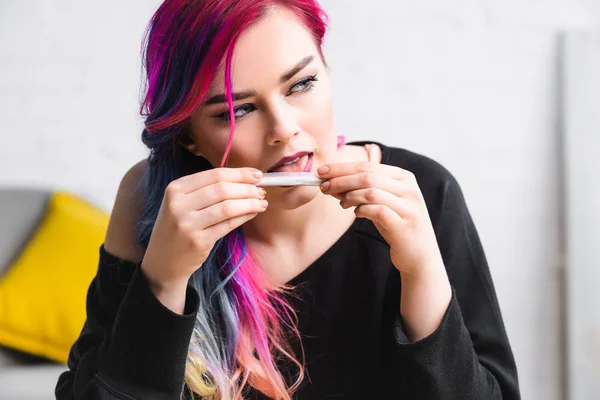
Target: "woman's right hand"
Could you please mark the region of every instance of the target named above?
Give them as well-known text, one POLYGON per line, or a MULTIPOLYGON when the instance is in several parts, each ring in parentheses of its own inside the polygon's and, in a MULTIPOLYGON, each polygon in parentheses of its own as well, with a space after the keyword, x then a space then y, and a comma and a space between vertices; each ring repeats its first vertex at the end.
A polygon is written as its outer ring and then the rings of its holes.
POLYGON ((251 168, 216 168, 179 178, 168 185, 142 262, 142 269, 155 294, 186 288, 189 278, 205 261, 217 240, 265 210, 268 204, 265 198, 265 190, 254 185, 263 177, 261 171, 251 168))

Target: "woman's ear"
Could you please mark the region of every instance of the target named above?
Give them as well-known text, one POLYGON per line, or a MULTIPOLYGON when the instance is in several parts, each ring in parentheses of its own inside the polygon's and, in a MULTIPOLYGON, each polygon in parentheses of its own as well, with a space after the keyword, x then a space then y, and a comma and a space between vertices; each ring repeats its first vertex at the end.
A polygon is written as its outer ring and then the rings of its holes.
POLYGON ((181 137, 179 141, 179 145, 192 154, 196 156, 204 157, 204 156, 193 139, 189 134, 185 133, 181 136, 181 137))

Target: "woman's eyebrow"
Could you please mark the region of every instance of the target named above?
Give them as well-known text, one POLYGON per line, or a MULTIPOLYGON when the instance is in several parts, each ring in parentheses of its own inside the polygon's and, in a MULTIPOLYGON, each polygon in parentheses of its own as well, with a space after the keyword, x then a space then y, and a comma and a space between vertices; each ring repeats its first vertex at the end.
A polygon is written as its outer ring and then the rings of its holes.
POLYGON ((299 62, 289 71, 283 75, 282 75, 280 79, 280 83, 284 83, 291 79, 291 78, 304 68, 313 61, 314 57, 313 55, 310 55, 305 57, 299 62))
MULTIPOLYGON (((253 90, 248 90, 240 92, 233 93, 233 101, 242 100, 251 97, 255 96, 256 92, 253 90)), ((227 101, 225 94, 219 94, 209 98, 209 99, 204 102, 204 105, 208 105, 220 103, 223 103, 227 101)))
MULTIPOLYGON (((280 77, 280 83, 285 83, 314 60, 314 55, 310 55, 305 57, 299 62, 291 69, 280 77)), ((252 90, 245 90, 237 93, 233 93, 233 101, 243 100, 252 97, 256 95, 256 91, 252 90)), ((204 105, 210 105, 214 104, 223 103, 227 101, 225 94, 219 94, 209 98, 209 99, 204 102, 204 105)))

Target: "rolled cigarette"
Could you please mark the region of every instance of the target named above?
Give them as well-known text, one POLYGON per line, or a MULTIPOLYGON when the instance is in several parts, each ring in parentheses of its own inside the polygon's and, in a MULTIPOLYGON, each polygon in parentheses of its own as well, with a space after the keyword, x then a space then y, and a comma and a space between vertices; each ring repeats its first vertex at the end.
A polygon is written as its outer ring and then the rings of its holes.
POLYGON ((274 172, 270 173, 264 173, 262 179, 256 185, 260 187, 275 186, 319 186, 323 181, 323 180, 308 172, 274 172))

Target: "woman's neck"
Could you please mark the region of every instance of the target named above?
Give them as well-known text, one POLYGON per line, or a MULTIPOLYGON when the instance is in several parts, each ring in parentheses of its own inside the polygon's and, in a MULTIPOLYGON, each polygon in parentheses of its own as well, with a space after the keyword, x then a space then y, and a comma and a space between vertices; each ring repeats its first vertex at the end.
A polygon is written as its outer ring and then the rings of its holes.
POLYGON ((348 219, 343 217, 348 211, 341 208, 338 200, 330 196, 318 193, 310 202, 292 210, 277 208, 269 209, 244 225, 244 231, 250 240, 259 241, 269 246, 276 246, 282 242, 306 243, 308 239, 313 236, 315 232, 337 221, 348 219))

